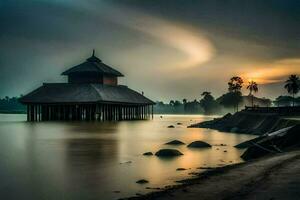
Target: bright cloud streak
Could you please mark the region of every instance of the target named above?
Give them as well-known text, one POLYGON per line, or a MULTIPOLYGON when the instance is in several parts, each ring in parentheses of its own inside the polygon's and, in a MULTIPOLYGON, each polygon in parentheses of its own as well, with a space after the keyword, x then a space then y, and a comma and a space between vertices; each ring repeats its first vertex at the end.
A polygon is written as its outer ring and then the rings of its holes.
POLYGON ((291 74, 300 74, 300 58, 295 58, 297 59, 286 59, 275 61, 276 62, 270 64, 266 64, 263 66, 257 67, 253 69, 253 68, 249 67, 247 68, 247 72, 241 75, 246 79, 251 79, 260 83, 261 84, 265 84, 278 82, 283 81, 291 74))
MULTIPOLYGON (((209 40, 201 31, 187 27, 183 26, 182 24, 171 22, 130 9, 129 8, 112 6, 108 5, 101 5, 108 8, 103 9, 104 11, 95 10, 95 7, 88 4, 84 7, 90 10, 96 15, 103 18, 104 17, 113 22, 129 28, 140 32, 157 40, 161 43, 165 44, 171 48, 180 51, 183 55, 182 60, 167 58, 169 60, 162 60, 161 62, 163 66, 160 67, 175 67, 184 68, 195 67, 200 65, 211 60, 214 55, 215 49, 213 45, 209 40)), ((159 53, 159 46, 157 49, 157 53, 159 53)))
MULTIPOLYGON (((179 24, 176 24, 159 19, 156 18, 148 19, 150 17, 143 16, 146 22, 145 26, 134 25, 134 28, 143 32, 144 33, 154 37, 176 49, 181 51, 185 55, 186 59, 183 60, 176 63, 175 67, 183 67, 183 68, 199 66, 200 65, 211 60, 214 54, 214 48, 210 41, 203 35, 201 33, 194 30, 191 30, 179 24), (151 25, 146 23, 151 21, 151 25)), ((172 64, 174 67, 174 63, 169 63, 172 64)))

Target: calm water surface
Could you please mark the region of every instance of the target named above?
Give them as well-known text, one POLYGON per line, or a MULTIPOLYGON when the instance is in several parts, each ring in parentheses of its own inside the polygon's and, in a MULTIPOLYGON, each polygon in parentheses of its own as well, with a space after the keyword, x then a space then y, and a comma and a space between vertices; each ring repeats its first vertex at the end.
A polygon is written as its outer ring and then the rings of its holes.
POLYGON ((198 167, 209 166, 219 166, 243 161, 239 157, 243 151, 235 149, 234 145, 254 137, 250 135, 224 133, 208 129, 186 128, 189 124, 213 118, 199 115, 165 115, 161 118, 155 115, 154 120, 144 121, 132 121, 109 123, 67 122, 41 122, 35 123, 25 122, 25 115, 0 115, 0 191, 2 199, 116 199, 135 195, 137 193, 145 193, 151 191, 145 187, 161 187, 175 183, 174 181, 189 177, 191 172, 199 171, 198 167), (197 140, 202 140, 214 145, 223 143, 227 145, 223 147, 217 146, 208 149, 196 150, 187 149, 185 145, 178 147, 167 146, 163 144, 175 139, 188 143, 197 140), (141 155, 148 151, 155 152, 161 148, 177 148, 185 155, 174 159, 160 159, 154 156, 146 157, 141 155), (144 185, 134 183, 140 179, 147 179, 151 183, 144 185), (177 168, 187 168, 187 171, 176 171, 177 168), (165 128, 172 124, 177 128, 171 129, 165 128), (176 125, 179 121, 183 125, 176 125))

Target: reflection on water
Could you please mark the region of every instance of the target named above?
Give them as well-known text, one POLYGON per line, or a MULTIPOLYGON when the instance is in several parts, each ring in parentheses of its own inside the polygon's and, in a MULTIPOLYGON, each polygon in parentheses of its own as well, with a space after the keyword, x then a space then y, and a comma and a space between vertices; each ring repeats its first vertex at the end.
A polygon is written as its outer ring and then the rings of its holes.
POLYGON ((116 199, 150 191, 145 187, 162 187, 166 185, 175 184, 174 181, 190 176, 190 172, 199 171, 198 167, 209 166, 219 166, 242 161, 238 158, 242 152, 232 147, 238 143, 254 137, 249 135, 224 133, 207 129, 189 129, 185 126, 198 121, 208 120, 210 117, 192 115, 188 116, 172 115, 162 117, 156 116, 154 120, 103 123, 91 122, 43 122, 35 123, 25 122, 25 115, 0 115, 0 191, 3 199, 116 199), (224 144, 228 146, 213 146, 212 148, 199 150, 189 149, 184 145, 176 147, 169 146, 163 144, 175 139, 181 140, 187 144, 195 140, 203 140, 213 145, 224 144), (168 148, 179 149, 185 155, 174 159, 160 159, 154 156, 147 157, 140 154, 149 151, 155 152, 161 148, 168 148), (138 180, 143 178, 149 180, 150 184, 142 185, 134 183, 138 180), (174 129, 167 129, 167 125, 175 125, 174 129), (176 171, 177 168, 186 168, 186 171, 176 171), (180 121, 183 125, 176 125, 180 121), (120 191, 119 194, 113 191, 120 191))

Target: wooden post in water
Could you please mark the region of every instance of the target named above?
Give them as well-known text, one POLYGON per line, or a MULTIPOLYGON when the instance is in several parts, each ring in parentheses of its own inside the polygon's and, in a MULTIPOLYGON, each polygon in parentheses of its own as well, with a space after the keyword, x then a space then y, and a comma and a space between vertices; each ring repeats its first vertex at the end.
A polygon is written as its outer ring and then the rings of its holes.
POLYGON ((153 118, 153 105, 151 105, 152 109, 151 107, 152 111, 151 110, 152 120, 153 118))

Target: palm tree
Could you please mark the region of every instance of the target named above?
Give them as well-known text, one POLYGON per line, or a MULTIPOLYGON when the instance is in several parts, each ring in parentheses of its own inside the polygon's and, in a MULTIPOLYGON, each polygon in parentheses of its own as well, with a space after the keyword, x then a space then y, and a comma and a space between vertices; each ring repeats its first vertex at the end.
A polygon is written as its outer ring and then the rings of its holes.
POLYGON ((252 97, 251 102, 252 100, 252 108, 254 105, 254 97, 253 93, 259 92, 258 91, 258 85, 257 83, 253 81, 249 81, 247 88, 250 92, 249 95, 250 96, 252 97))
POLYGON ((288 93, 291 94, 292 94, 293 100, 293 105, 294 107, 295 98, 294 98, 297 93, 299 92, 300 88, 299 80, 299 76, 295 75, 290 75, 288 79, 285 83, 286 83, 284 87, 286 90, 287 88, 288 93))

